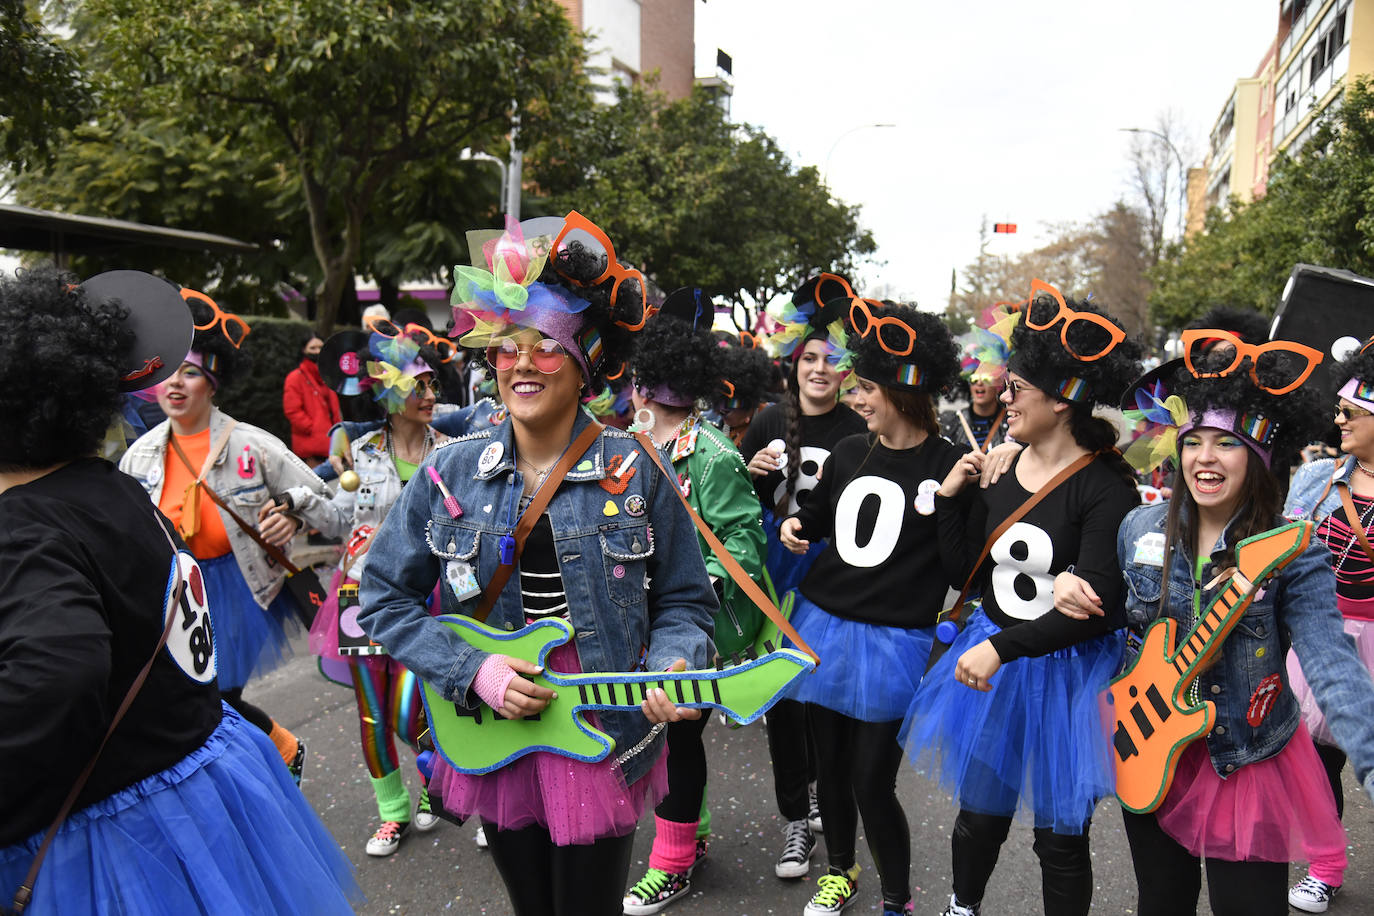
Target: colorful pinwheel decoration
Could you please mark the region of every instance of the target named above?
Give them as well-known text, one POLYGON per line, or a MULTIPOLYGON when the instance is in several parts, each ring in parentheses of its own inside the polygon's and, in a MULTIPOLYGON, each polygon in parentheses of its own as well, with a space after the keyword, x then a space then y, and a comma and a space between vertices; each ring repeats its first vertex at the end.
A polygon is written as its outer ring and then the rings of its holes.
POLYGON ((1181 397, 1168 394, 1162 382, 1157 380, 1153 384, 1137 389, 1134 394, 1136 408, 1123 410, 1123 414, 1129 423, 1137 425, 1143 421, 1147 424, 1124 453, 1125 460, 1142 474, 1147 474, 1160 466, 1176 452, 1178 429, 1190 418, 1187 406, 1181 397))

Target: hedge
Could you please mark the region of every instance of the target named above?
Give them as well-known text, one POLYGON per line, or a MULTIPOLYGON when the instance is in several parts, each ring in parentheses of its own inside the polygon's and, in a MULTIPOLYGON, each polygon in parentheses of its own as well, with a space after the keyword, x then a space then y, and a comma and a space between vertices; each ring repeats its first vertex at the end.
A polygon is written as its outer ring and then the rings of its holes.
POLYGON ((252 329, 242 348, 249 359, 248 371, 217 395, 215 401, 224 412, 237 420, 257 426, 274 434, 290 446, 290 427, 282 408, 284 381, 287 374, 299 365, 301 342, 312 327, 309 323, 295 319, 258 316, 243 316, 252 329))

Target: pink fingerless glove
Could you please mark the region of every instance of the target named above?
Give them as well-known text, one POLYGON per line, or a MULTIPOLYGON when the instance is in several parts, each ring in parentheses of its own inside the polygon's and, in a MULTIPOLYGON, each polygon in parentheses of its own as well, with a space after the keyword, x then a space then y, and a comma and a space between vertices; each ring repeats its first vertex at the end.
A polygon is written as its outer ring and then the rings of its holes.
POLYGON ((502 656, 490 655, 480 667, 472 683, 472 688, 483 702, 492 708, 499 710, 504 704, 504 699, 509 683, 518 675, 506 662, 502 656))

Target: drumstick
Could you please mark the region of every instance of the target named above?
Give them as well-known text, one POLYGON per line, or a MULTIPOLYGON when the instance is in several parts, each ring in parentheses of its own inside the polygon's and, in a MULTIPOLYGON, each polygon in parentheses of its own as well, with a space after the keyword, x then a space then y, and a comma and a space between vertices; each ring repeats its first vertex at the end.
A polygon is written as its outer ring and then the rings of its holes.
POLYGON ((976 451, 981 451, 981 447, 977 440, 973 431, 966 417, 960 409, 957 414, 964 431, 972 447, 976 451))

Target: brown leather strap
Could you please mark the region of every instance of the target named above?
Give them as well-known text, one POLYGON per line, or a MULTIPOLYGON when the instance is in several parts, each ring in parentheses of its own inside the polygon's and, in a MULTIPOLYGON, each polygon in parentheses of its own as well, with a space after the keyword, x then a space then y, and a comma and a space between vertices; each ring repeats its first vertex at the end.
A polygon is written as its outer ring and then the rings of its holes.
POLYGON ((599 423, 592 421, 565 451, 536 491, 530 504, 521 516, 514 532, 515 544, 512 563, 508 565, 498 565, 496 571, 484 588, 477 607, 472 617, 481 623, 485 621, 519 561, 526 539, 575 461, 581 458, 599 436, 604 427, 599 423))
POLYGON ((1093 452, 1080 457, 1057 473, 1049 482, 1021 504, 1016 510, 1000 523, 988 537, 953 607, 940 614, 940 620, 957 621, 961 615, 964 604, 981 565, 998 539, 1014 524, 1022 518, 1036 505, 1067 479, 1090 464, 1101 453, 1093 452))
POLYGON ((671 487, 687 510, 698 530, 735 583, 799 650, 811 657, 816 664, 820 665, 820 657, 799 635, 787 619, 726 549, 719 539, 704 522, 690 504, 676 482, 676 477, 663 462, 659 451, 644 433, 634 433, 649 456, 653 458, 665 475, 667 484, 671 487))
POLYGON ((173 551, 175 576, 173 586, 169 593, 169 602, 164 611, 164 627, 154 650, 133 681, 116 711, 98 747, 73 784, 56 817, 48 829, 23 882, 14 895, 10 911, 17 916, 26 908, 32 896, 32 891, 42 864, 56 834, 69 815, 81 791, 88 781, 108 741, 126 713, 146 680, 155 661, 169 638, 176 616, 173 612, 180 602, 186 586, 180 571, 180 552, 163 525, 161 515, 154 514, 173 551))
POLYGON ((1000 427, 1006 414, 1006 406, 1002 405, 991 426, 982 446, 977 449, 986 454, 989 450, 989 446, 1000 427))
MULTIPOLYGON (((290 575, 296 575, 300 571, 280 549, 266 541, 260 534, 255 527, 250 525, 225 503, 215 490, 202 480, 198 480, 198 484, 216 505, 225 511, 238 526, 251 538, 279 565, 290 575)), ((194 473, 187 456, 173 437, 169 437, 172 448, 186 467, 194 473)))
POLYGON ((1366 558, 1374 563, 1374 551, 1371 547, 1360 516, 1354 504, 1349 486, 1345 481, 1336 485, 1351 528, 1353 529, 1365 554, 1366 558))

